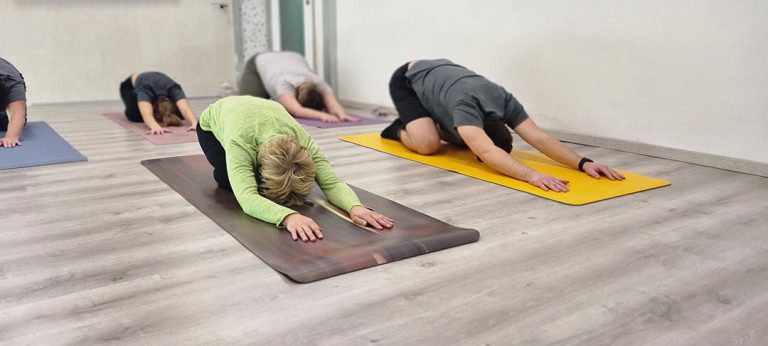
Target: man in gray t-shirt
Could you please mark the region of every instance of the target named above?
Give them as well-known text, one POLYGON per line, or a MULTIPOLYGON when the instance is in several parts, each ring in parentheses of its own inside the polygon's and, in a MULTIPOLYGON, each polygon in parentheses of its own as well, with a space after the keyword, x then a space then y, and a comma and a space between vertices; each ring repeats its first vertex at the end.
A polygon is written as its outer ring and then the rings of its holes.
POLYGON ((525 181, 542 189, 563 192, 568 191, 567 181, 536 171, 511 157, 512 138, 506 126, 512 129, 527 142, 549 157, 572 168, 576 168, 595 178, 603 176, 613 180, 624 179, 623 175, 607 166, 578 155, 568 147, 542 130, 536 125, 513 95, 500 86, 473 72, 446 59, 431 60, 416 60, 397 68, 390 81, 390 93, 399 115, 398 119, 381 132, 381 137, 400 141, 410 149, 424 155, 433 154, 439 150, 441 139, 456 145, 466 146, 476 154, 479 159, 503 174, 525 181))
POLYGON ((467 125, 478 127, 483 127, 486 122, 500 122, 514 128, 529 117, 522 105, 508 92, 504 88, 469 70, 446 59, 420 60, 414 63, 405 74, 421 103, 440 127, 452 137, 459 137, 456 127, 467 125))
POLYGON ((21 144, 21 137, 26 120, 26 85, 22 75, 11 63, 0 57, 0 133, 0 147, 14 147, 21 144))

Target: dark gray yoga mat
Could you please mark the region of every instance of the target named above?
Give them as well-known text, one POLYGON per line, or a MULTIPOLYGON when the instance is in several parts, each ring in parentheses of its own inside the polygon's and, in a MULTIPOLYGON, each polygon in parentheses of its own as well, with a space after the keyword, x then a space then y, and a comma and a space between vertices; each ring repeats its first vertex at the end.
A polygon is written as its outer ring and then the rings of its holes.
POLYGON ((244 214, 232 193, 217 187, 212 176, 212 169, 202 154, 142 161, 143 165, 272 268, 298 282, 304 283, 469 243, 477 241, 480 235, 476 230, 456 227, 364 190, 352 187, 365 205, 396 220, 394 228, 388 231, 377 231, 356 225, 345 219, 347 214, 330 205, 317 187, 309 198, 315 203, 296 208, 300 213, 313 219, 323 228, 324 239, 313 243, 293 241, 287 231, 278 230, 274 225, 263 222, 244 214))
MULTIPOLYGON (((21 145, 11 148, 0 147, 0 169, 7 169, 64 163, 81 161, 85 161, 88 159, 84 156, 73 147, 45 122, 31 122, 26 125, 22 134, 21 145)), ((0 137, 4 136, 6 132, 0 132, 0 137)))

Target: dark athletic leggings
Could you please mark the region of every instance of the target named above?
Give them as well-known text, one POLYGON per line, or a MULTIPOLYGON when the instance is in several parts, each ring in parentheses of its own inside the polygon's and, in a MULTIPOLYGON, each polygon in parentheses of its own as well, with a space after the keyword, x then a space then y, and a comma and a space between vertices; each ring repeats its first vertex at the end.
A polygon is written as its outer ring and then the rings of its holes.
POLYGON ((127 79, 120 84, 120 92, 121 98, 125 106, 125 115, 128 120, 134 122, 143 122, 138 106, 138 101, 131 80, 130 75, 127 79))
MULTIPOLYGON (((0 111, 0 132, 6 132, 10 121, 6 111, 2 110, 4 111, 0 111)), ((24 126, 26 126, 27 122, 27 118, 25 118, 25 121, 24 126)))
POLYGON ((240 79, 240 95, 248 95, 268 99, 270 98, 262 81, 257 69, 255 60, 258 55, 258 53, 246 61, 245 67, 242 75, 240 79))
POLYGON ((227 175, 226 158, 225 150, 221 144, 216 138, 213 132, 202 130, 198 121, 196 129, 199 143, 208 161, 214 169, 213 175, 214 179, 220 187, 231 191, 231 186, 227 175))
POLYGON ((7 131, 7 129, 9 122, 9 118, 7 114, 3 109, 1 112, 0 110, 0 131, 7 131))

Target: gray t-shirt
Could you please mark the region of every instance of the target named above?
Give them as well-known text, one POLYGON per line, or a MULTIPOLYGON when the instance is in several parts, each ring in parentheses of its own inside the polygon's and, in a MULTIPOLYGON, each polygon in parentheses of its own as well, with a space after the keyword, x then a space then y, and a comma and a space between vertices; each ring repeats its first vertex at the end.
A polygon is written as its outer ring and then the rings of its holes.
POLYGON ((154 102, 159 96, 164 96, 176 102, 186 97, 180 85, 166 75, 160 72, 143 72, 136 77, 135 84, 135 90, 138 101, 154 102))
POLYGON ((272 99, 277 99, 280 95, 287 94, 295 94, 296 88, 303 83, 308 82, 317 84, 321 93, 331 93, 332 90, 329 85, 318 76, 312 72, 303 56, 295 52, 283 51, 285 52, 265 52, 258 55, 255 60, 255 64, 267 92, 272 99))
POLYGON ((405 74, 421 103, 440 127, 450 135, 458 138, 457 126, 468 125, 483 128, 484 122, 493 121, 502 121, 513 129, 529 117, 522 105, 508 92, 504 88, 469 70, 446 59, 420 60, 414 63, 405 74))
POLYGON ((11 63, 0 57, 0 112, 5 111, 9 104, 18 101, 26 101, 26 86, 22 75, 11 63))

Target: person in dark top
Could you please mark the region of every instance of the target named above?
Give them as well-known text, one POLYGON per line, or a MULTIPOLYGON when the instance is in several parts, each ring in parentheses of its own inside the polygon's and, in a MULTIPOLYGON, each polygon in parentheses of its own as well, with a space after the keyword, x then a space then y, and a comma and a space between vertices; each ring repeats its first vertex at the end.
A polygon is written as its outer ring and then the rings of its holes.
POLYGON ((515 97, 502 87, 471 71, 446 59, 412 61, 398 68, 390 80, 390 94, 400 117, 382 131, 381 137, 400 141, 411 150, 426 155, 434 154, 439 148, 441 139, 452 144, 468 147, 482 161, 498 171, 513 178, 525 181, 546 191, 566 192, 568 181, 539 172, 521 163, 511 156, 512 138, 506 126, 512 129, 534 148, 556 161, 584 172, 594 178, 604 176, 612 180, 622 180, 625 176, 607 166, 578 155, 568 147, 538 127, 515 97))
POLYGON ((127 119, 133 122, 144 122, 150 129, 150 133, 160 135, 171 131, 166 126, 181 126, 182 116, 189 124, 188 131, 196 131, 197 119, 190 107, 187 99, 180 85, 163 73, 157 72, 142 72, 144 73, 133 74, 120 84, 120 94, 126 108, 125 113, 127 119))
POLYGON ((6 132, 0 139, 0 147, 9 148, 21 145, 21 137, 26 121, 27 106, 26 103, 26 85, 22 75, 11 63, 0 57, 0 132, 6 132))

